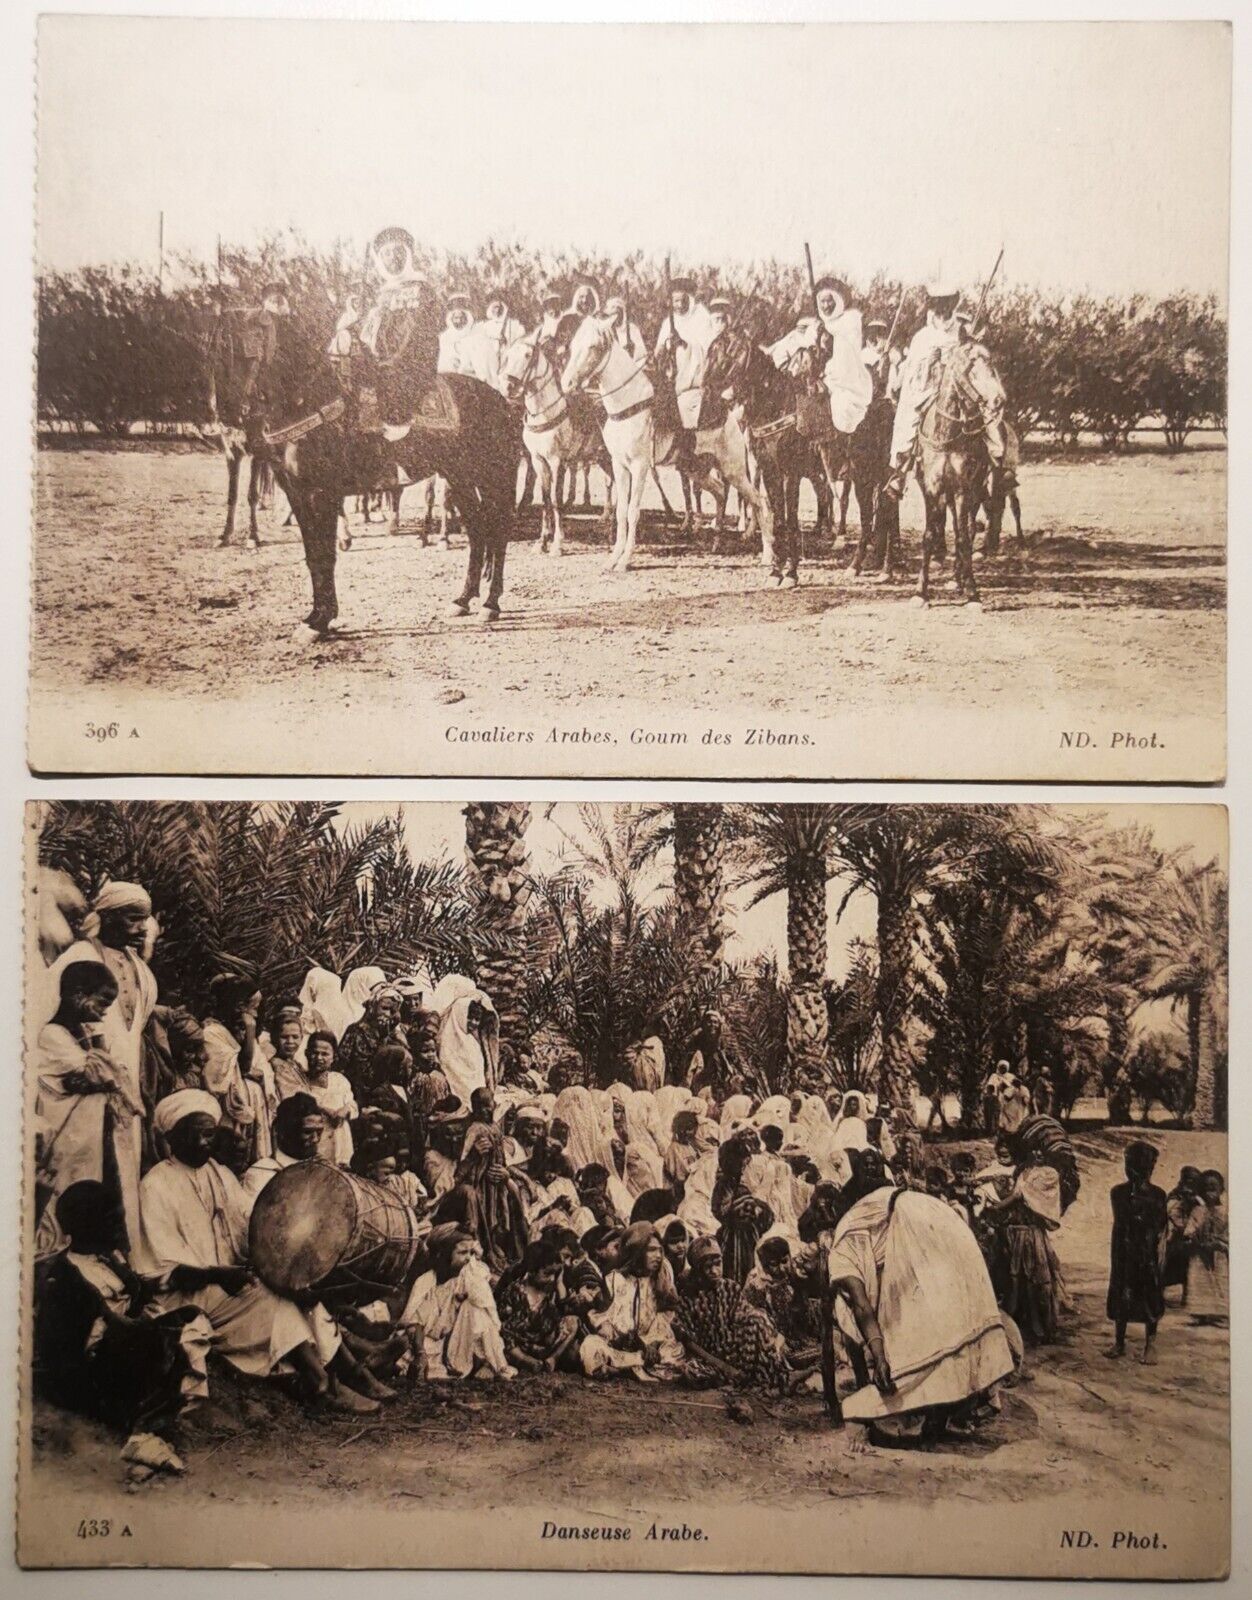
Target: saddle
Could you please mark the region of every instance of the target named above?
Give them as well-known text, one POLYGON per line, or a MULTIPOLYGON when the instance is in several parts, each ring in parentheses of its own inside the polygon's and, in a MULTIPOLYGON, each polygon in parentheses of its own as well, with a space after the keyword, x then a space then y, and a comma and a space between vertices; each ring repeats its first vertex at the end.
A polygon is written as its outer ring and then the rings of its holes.
POLYGON ((422 390, 415 409, 407 420, 385 425, 383 431, 389 442, 397 442, 414 433, 443 436, 456 433, 461 427, 461 412, 453 391, 445 377, 440 374, 422 390))
POLYGON ((806 391, 797 398, 795 418, 797 429, 801 436, 812 443, 826 442, 834 438, 836 432, 831 413, 829 396, 823 385, 806 391))

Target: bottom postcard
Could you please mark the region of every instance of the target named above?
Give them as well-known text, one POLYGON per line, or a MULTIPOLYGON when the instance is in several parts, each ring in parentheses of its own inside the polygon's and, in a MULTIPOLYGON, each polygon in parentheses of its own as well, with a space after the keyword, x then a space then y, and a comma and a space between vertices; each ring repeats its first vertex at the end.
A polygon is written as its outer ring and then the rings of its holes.
POLYGON ((1230 1567, 1226 811, 1213 805, 1048 805, 98 802, 32 803, 26 814, 25 1184, 17 1555, 24 1566, 549 1568, 1217 1579, 1230 1567))

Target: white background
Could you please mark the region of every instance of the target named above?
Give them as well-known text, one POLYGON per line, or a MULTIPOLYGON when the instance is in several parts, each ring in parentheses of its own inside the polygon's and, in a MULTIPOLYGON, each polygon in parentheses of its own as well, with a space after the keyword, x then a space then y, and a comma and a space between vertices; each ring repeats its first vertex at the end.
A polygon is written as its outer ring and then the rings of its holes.
MULTIPOLYGON (((1233 1276, 1233 1596, 1252 1592, 1252 1530, 1247 1513, 1252 1409, 1246 1390, 1250 1370, 1244 1217, 1248 1157, 1244 1137, 1252 1093, 1242 1046, 1252 879, 1242 848, 1252 821, 1246 702, 1252 636, 1252 464, 1244 429, 1249 397, 1249 128, 1252 100, 1249 42, 1252 7, 1240 0, 1169 0, 1164 4, 912 4, 730 3, 726 0, 633 0, 633 4, 372 4, 221 4, 217 0, 48 3, 8 0, 0 18, 0 145, 4 208, 0 250, 0 346, 6 369, 0 389, 0 482, 4 487, 0 548, 0 884, 0 932, 0 1034, 7 1042, 0 1079, 0 1472, 0 1586, 23 1597, 89 1594, 102 1600, 165 1595, 176 1585, 180 1600, 200 1600, 225 1586, 304 1600, 368 1592, 371 1600, 432 1595, 448 1600, 489 1591, 500 1600, 583 1595, 591 1585, 607 1596, 678 1594, 695 1600, 716 1596, 895 1596, 921 1589, 935 1597, 969 1594, 970 1581, 626 1576, 382 1573, 355 1576, 306 1574, 20 1573, 12 1567, 21 1114, 21 807, 30 796, 407 799, 525 798, 537 800, 760 796, 760 789, 731 785, 500 784, 438 781, 32 780, 25 766, 25 679, 33 394, 33 110, 36 10, 186 15, 615 21, 890 20, 1235 19, 1231 315, 1230 618, 1229 780, 1224 790, 1159 789, 1151 797, 1162 801, 1224 799, 1231 812, 1232 904, 1231 1201, 1236 1270, 1233 1276)), ((1142 802, 1150 796, 1141 788, 859 784, 806 790, 808 797, 1142 802)), ((993 1583, 994 1594, 1043 1596, 1063 1592, 1073 1585, 993 1583)), ((623 116, 654 114, 643 85, 633 106, 624 91, 623 116)), ((1013 1518, 1001 1507, 1006 1566, 1013 1561, 1013 1518)), ((1112 1598, 1144 1586, 1109 1583, 1095 1593, 1112 1598)), ((1185 107, 1162 107, 1162 116, 1187 116, 1185 107)))

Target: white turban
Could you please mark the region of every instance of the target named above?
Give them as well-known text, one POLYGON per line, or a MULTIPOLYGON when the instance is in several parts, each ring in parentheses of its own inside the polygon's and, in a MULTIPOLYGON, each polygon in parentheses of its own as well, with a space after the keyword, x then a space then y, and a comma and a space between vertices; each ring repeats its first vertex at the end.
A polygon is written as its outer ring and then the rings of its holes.
POLYGON ((179 1122, 189 1115, 201 1114, 209 1116, 215 1124, 220 1123, 222 1114, 218 1100, 207 1091, 189 1088, 174 1092, 158 1102, 153 1112, 153 1125, 157 1133, 164 1135, 169 1133, 179 1122))
POLYGON ((92 909, 97 915, 117 910, 137 909, 149 917, 153 911, 150 897, 145 889, 136 883, 115 880, 104 885, 93 901, 92 909))

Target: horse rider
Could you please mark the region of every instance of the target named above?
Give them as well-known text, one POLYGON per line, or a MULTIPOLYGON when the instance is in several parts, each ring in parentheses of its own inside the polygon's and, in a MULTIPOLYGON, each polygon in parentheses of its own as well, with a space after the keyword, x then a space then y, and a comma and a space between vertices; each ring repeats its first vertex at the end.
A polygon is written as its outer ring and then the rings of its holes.
MULTIPOLYGON (((927 290, 926 321, 912 338, 902 366, 900 394, 893 427, 891 472, 882 490, 897 500, 902 494, 914 459, 922 415, 937 395, 944 356, 961 343, 961 325, 957 315, 961 291, 947 282, 935 282, 927 290)), ((984 413, 987 448, 992 462, 998 465, 1003 456, 1004 444, 999 415, 984 413)))
POLYGON ((605 314, 613 323, 615 339, 629 352, 641 361, 647 356, 647 348, 638 324, 629 316, 625 296, 613 295, 606 300, 604 308, 605 314))
POLYGON ((384 424, 405 422, 413 415, 422 392, 437 366, 438 342, 433 291, 415 263, 415 242, 407 229, 390 225, 375 236, 368 253, 379 283, 371 306, 363 310, 363 294, 350 294, 330 346, 330 354, 339 366, 345 387, 356 396, 356 424, 366 431, 378 431, 384 424))
POLYGON ((575 279, 569 310, 578 316, 580 320, 588 316, 598 315, 601 309, 601 298, 596 284, 589 276, 581 275, 575 279))
POLYGON ((469 364, 468 370, 471 375, 497 389, 501 387, 506 350, 514 342, 524 336, 525 330, 520 321, 512 316, 508 297, 502 289, 495 289, 487 302, 485 316, 472 327, 464 345, 469 364))
POLYGON ((541 317, 537 335, 541 348, 545 350, 551 360, 556 347, 558 330, 564 313, 564 308, 561 294, 552 286, 547 286, 542 290, 540 299, 541 317))
POLYGON ((708 303, 710 325, 713 339, 725 330, 729 323, 733 307, 732 297, 723 292, 717 292, 710 296, 708 303))
POLYGON ((246 428, 255 403, 263 398, 275 363, 279 356, 282 324, 292 316, 286 283, 274 278, 262 286, 260 307, 247 310, 242 314, 239 346, 243 361, 243 371, 239 392, 237 425, 246 428))
POLYGON ((896 346, 887 347, 888 325, 884 319, 874 318, 865 323, 865 342, 862 353, 863 361, 870 374, 874 387, 874 399, 885 398, 894 404, 898 398, 900 387, 901 354, 896 346))
POLYGON ((672 374, 680 425, 679 455, 689 461, 694 458, 696 429, 699 423, 708 348, 714 335, 708 308, 697 299, 694 279, 685 275, 671 279, 671 306, 658 331, 654 354, 658 367, 667 374, 672 374))
POLYGON ((768 352, 778 367, 786 368, 801 350, 815 350, 822 365, 822 380, 829 397, 831 419, 836 432, 847 435, 854 433, 867 412, 874 393, 873 381, 863 356, 864 344, 861 312, 850 305, 851 291, 841 279, 826 275, 813 286, 817 316, 802 317, 794 329, 771 347, 768 352))
MULTIPOLYGON (((992 461, 998 470, 999 484, 1005 492, 1016 489, 1018 485, 1017 468, 1020 462, 1020 444, 1015 432, 1006 432, 1003 442, 1003 453, 998 459, 992 447, 993 441, 989 438, 988 443, 992 461)), ((994 369, 990 352, 975 329, 975 313, 967 308, 958 306, 955 316, 957 324, 960 344, 974 346, 978 354, 994 369)))
POLYGON ((459 291, 448 295, 445 314, 445 325, 440 334, 437 364, 437 372, 441 374, 468 374, 470 370, 469 360, 462 352, 462 346, 473 325, 472 303, 468 294, 459 291))

